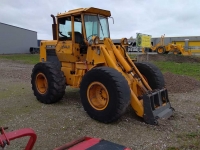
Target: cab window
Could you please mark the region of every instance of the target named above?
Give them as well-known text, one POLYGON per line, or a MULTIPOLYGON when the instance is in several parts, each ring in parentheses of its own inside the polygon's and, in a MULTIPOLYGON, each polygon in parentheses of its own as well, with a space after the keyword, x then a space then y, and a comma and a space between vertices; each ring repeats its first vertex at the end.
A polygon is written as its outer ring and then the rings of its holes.
POLYGON ((71 26, 71 17, 66 17, 64 18, 59 18, 58 21, 59 26, 58 24, 59 39, 61 41, 68 40, 72 40, 71 33, 71 29, 72 31, 71 26))

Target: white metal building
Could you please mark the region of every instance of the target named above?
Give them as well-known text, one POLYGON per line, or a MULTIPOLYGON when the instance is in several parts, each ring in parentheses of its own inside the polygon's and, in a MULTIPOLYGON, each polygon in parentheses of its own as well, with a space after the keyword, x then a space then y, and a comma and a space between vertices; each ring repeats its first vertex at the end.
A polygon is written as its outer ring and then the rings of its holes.
POLYGON ((30 47, 38 47, 37 44, 37 32, 22 28, 10 25, 3 23, 0 22, 0 54, 8 54, 25 53, 30 53, 29 51, 30 47))

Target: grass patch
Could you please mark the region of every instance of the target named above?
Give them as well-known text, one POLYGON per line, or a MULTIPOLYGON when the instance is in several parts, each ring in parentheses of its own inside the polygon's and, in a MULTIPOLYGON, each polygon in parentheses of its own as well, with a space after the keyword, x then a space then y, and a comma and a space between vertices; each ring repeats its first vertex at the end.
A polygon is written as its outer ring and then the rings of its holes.
POLYGON ((128 54, 131 59, 136 59, 137 57, 137 55, 135 54, 128 54))
MULTIPOLYGON (((165 61, 167 62, 156 61, 158 62, 152 62, 159 68, 160 68, 163 73, 168 72, 174 73, 174 74, 190 76, 196 78, 198 80, 200 80, 200 64, 198 63, 180 63, 165 61)), ((17 61, 29 64, 35 64, 39 62, 39 54, 15 54, 11 55, 0 55, 0 59, 6 59, 14 61, 17 61)), ((134 59, 138 56, 135 54, 129 54, 129 55, 131 59, 134 59)))
POLYGON ((198 132, 193 132, 181 134, 177 136, 180 140, 182 144, 181 144, 180 148, 183 149, 193 149, 197 150, 197 149, 199 150, 200 148, 200 131, 196 131, 198 132))
POLYGON ((177 136, 179 143, 180 146, 176 147, 168 147, 167 150, 180 150, 184 149, 199 150, 200 148, 200 131, 195 132, 184 133, 177 135, 177 136))
POLYGON ((0 59, 5 59, 15 61, 17 61, 29 64, 35 64, 39 62, 39 54, 15 54, 11 55, 0 55, 0 59))
POLYGON ((173 147, 168 147, 167 150, 179 150, 179 148, 173 147))
POLYGON ((169 72, 180 75, 184 75, 196 78, 198 80, 200 80, 200 64, 198 63, 184 63, 168 62, 164 62, 158 61, 160 62, 153 62, 163 73, 168 72, 169 72))
POLYGON ((194 114, 194 118, 198 120, 199 124, 200 122, 200 114, 196 114, 195 116, 194 114))

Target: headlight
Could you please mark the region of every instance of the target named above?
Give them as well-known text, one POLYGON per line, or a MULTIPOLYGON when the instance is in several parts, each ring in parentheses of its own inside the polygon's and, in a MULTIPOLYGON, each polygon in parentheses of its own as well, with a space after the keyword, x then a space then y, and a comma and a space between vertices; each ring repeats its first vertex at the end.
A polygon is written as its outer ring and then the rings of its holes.
POLYGON ((99 44, 99 37, 97 35, 94 40, 94 44, 97 44, 95 45, 99 44))
POLYGON ((122 38, 121 40, 121 44, 124 45, 128 45, 128 41, 127 38, 122 38))
POLYGON ((124 38, 124 43, 123 41, 124 45, 126 45, 128 44, 128 42, 127 38, 124 38))
POLYGON ((88 44, 91 45, 93 44, 93 39, 89 39, 88 44))

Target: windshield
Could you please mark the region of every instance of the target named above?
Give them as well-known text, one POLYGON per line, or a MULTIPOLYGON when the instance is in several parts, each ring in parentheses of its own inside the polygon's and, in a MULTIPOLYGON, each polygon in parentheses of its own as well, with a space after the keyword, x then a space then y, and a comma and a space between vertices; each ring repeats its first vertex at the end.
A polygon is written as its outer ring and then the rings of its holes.
POLYGON ((86 34, 87 40, 91 39, 93 35, 94 36, 97 36, 102 40, 106 37, 110 38, 109 34, 108 21, 106 17, 99 16, 95 15, 85 15, 84 18, 85 24, 86 34))

